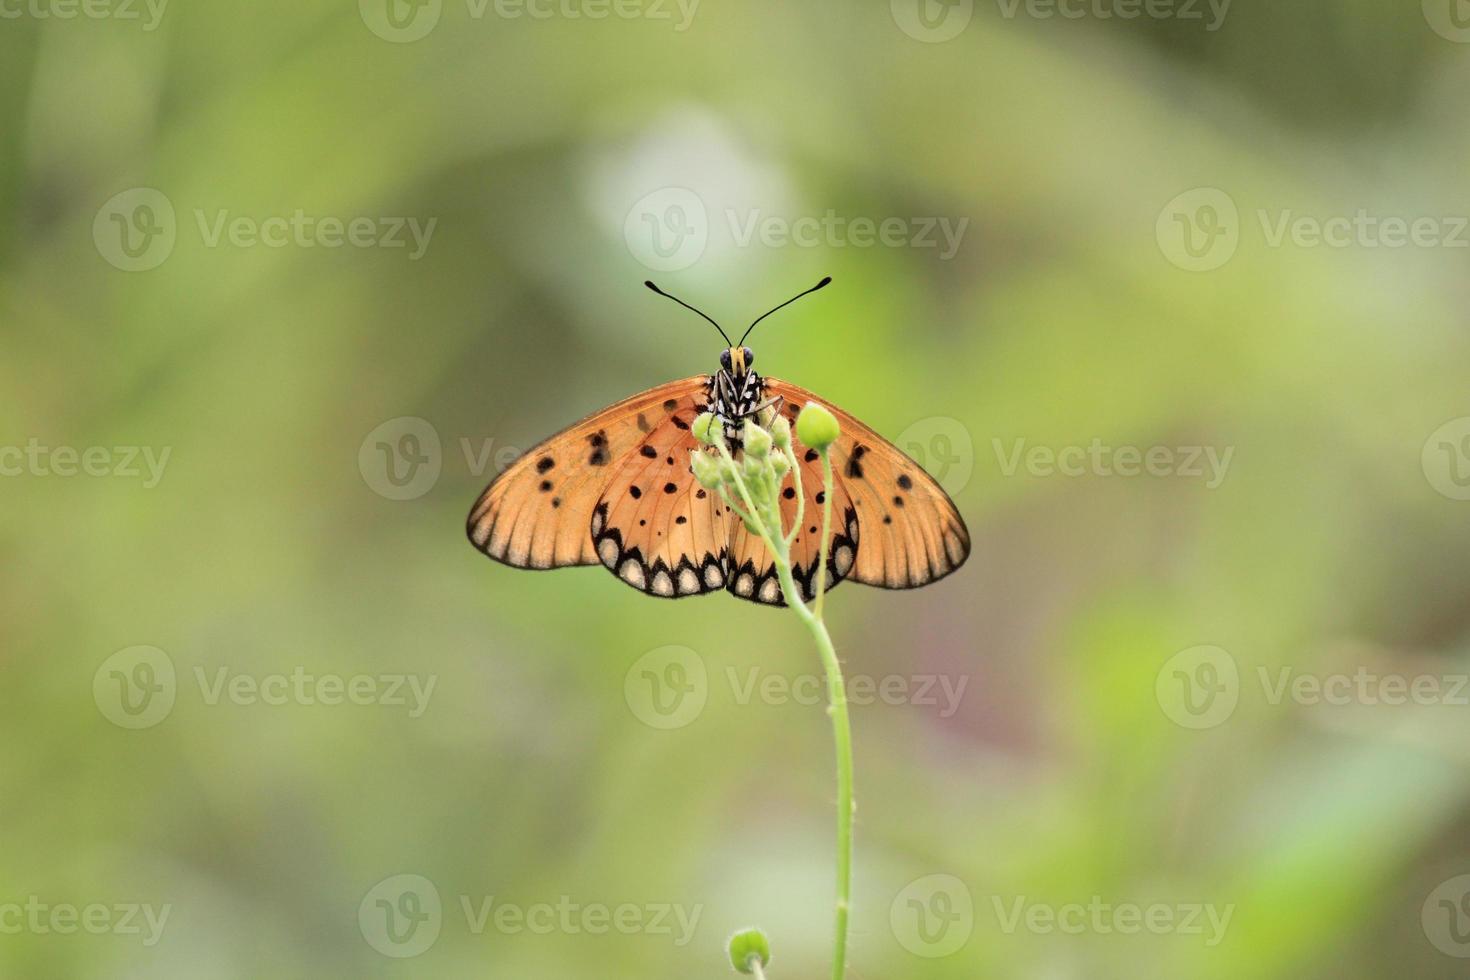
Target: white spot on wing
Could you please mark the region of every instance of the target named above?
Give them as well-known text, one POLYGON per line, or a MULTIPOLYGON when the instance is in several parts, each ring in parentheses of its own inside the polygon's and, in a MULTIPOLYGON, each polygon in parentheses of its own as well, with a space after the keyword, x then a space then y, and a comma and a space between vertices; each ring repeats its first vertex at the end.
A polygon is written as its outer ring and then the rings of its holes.
POLYGON ((853 550, 849 545, 843 544, 836 549, 833 555, 833 560, 838 576, 845 576, 852 566, 854 555, 853 550))
POLYGON ((645 587, 645 573, 641 565, 634 558, 629 558, 622 565, 619 574, 622 579, 629 584, 641 589, 645 587))
POLYGON ((692 568, 685 568, 680 573, 678 582, 680 594, 692 594, 698 592, 700 587, 699 578, 692 568))
POLYGON ((652 591, 659 596, 672 596, 674 593, 674 585, 670 576, 667 571, 661 569, 655 576, 652 583, 652 591))
POLYGON ((616 568, 620 552, 616 541, 610 537, 606 537, 598 544, 598 554, 604 565, 610 568, 616 568))
POLYGON ((773 604, 779 600, 779 585, 776 578, 773 576, 767 578, 764 582, 761 588, 759 597, 762 602, 773 604))

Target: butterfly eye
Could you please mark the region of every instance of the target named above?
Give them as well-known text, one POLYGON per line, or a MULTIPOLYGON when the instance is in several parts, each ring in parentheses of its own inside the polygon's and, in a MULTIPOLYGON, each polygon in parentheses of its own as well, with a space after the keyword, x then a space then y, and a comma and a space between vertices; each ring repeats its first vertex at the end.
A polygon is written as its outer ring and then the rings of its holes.
POLYGON ((753 351, 750 348, 746 347, 742 348, 744 361, 746 368, 748 369, 753 365, 754 357, 753 351))
POLYGON ((720 362, 723 369, 727 371, 731 371, 732 365, 730 352, 728 349, 723 351, 720 356, 720 362))

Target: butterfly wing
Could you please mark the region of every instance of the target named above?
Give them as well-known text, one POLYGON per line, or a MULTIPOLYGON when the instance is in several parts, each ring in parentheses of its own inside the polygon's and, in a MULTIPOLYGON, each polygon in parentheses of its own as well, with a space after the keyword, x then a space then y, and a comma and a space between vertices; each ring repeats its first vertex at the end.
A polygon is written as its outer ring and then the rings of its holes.
MULTIPOLYGON (((947 493, 916 462, 856 418, 797 385, 766 377, 765 395, 784 397, 785 411, 792 415, 811 400, 827 406, 840 421, 841 435, 830 451, 836 487, 851 505, 847 516, 833 503, 833 554, 837 557, 838 534, 846 531, 857 553, 844 578, 884 588, 914 588, 934 582, 959 568, 970 554, 970 537, 963 520, 947 493)), ((802 479, 822 485, 819 460, 810 464, 802 479)), ((816 454, 797 443, 795 447, 800 460, 816 454)))
POLYGON ((693 478, 689 455, 700 448, 689 427, 697 414, 706 408, 703 388, 695 396, 681 396, 671 413, 624 458, 592 511, 591 536, 598 559, 622 581, 649 594, 669 599, 716 591, 725 585, 731 515, 718 495, 703 488, 693 478))
MULTIPOLYGON (((800 514, 801 524, 791 547, 792 575, 806 602, 814 598, 817 584, 816 573, 820 552, 822 513, 825 494, 822 467, 818 456, 795 441, 794 445, 801 474, 803 500, 798 501, 794 480, 789 477, 784 481, 781 502, 783 527, 791 529, 800 514)), ((769 551, 759 535, 749 532, 738 518, 732 518, 728 590, 736 596, 765 604, 784 605, 785 601, 769 551)), ((855 509, 842 481, 834 478, 831 525, 832 540, 829 552, 827 590, 831 589, 851 571, 858 549, 859 528, 855 509)), ((788 401, 783 409, 793 423, 801 404, 788 401)))
POLYGON ((595 508, 609 482, 629 452, 635 451, 654 430, 664 426, 678 408, 687 416, 691 405, 703 400, 708 378, 701 375, 661 385, 612 405, 544 441, 515 461, 486 488, 468 515, 467 532, 473 544, 490 557, 516 567, 541 569, 599 563, 590 529, 595 508))

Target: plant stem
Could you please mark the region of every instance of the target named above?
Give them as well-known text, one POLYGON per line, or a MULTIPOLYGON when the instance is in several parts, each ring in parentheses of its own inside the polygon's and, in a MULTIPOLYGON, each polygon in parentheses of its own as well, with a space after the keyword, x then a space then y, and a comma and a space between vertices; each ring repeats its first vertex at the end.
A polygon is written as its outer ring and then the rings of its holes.
MULTIPOLYGON (((774 476, 767 474, 762 488, 764 508, 758 507, 722 439, 714 441, 717 451, 732 468, 737 492, 772 557, 784 597, 814 637, 827 679, 837 767, 837 862, 833 980, 844 980, 850 904, 854 813, 852 736, 842 668, 821 613, 827 583, 833 477, 830 457, 825 448, 819 451, 823 464, 824 487, 822 533, 819 546, 817 588, 813 608, 800 599, 803 594, 795 582, 790 568, 790 543, 782 526, 774 476)), ((795 481, 801 480, 792 450, 786 448, 795 481)), ((723 487, 721 495, 736 514, 741 511, 723 487)), ((757 966, 756 977, 764 978, 757 966)))
MULTIPOLYGON (((838 792, 836 933, 833 966, 833 980, 843 980, 850 899, 853 815, 853 764, 851 730, 841 666, 824 622, 799 600, 790 604, 814 637, 827 676, 833 733, 836 751, 838 792)), ((777 563, 777 570, 785 596, 801 595, 786 563, 777 563)))

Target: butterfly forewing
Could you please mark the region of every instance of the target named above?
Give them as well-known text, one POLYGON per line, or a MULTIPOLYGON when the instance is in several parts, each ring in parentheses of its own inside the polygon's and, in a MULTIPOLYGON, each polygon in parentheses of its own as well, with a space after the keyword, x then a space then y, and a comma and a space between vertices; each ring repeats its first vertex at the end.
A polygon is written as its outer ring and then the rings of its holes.
POLYGON ((609 407, 558 433, 523 455, 488 486, 470 512, 467 528, 471 541, 486 554, 509 565, 527 568, 548 568, 599 563, 590 529, 597 503, 618 467, 655 429, 665 424, 679 407, 703 397, 708 377, 701 375, 655 387, 609 407))

